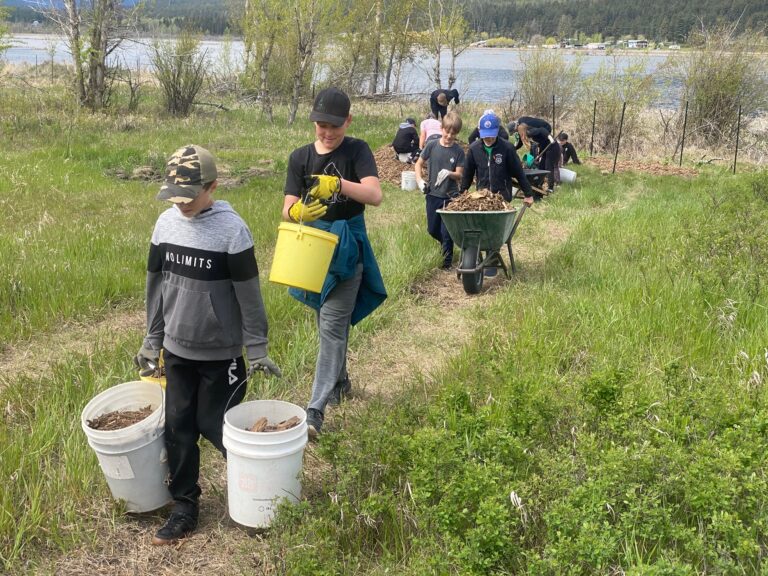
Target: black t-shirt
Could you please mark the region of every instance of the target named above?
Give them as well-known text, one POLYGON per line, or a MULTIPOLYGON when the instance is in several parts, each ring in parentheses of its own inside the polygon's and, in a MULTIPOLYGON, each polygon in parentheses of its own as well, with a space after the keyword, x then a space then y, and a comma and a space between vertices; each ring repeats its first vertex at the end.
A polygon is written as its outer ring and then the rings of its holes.
MULTIPOLYGON (((373 153, 365 141, 345 136, 340 146, 328 154, 318 154, 313 143, 301 147, 293 151, 289 158, 284 194, 303 198, 308 190, 304 177, 318 174, 335 175, 347 180, 359 183, 363 177, 379 177, 373 153)), ((342 191, 327 201, 329 205, 328 210, 322 219, 328 221, 332 221, 352 218, 364 212, 365 205, 345 196, 342 191)))

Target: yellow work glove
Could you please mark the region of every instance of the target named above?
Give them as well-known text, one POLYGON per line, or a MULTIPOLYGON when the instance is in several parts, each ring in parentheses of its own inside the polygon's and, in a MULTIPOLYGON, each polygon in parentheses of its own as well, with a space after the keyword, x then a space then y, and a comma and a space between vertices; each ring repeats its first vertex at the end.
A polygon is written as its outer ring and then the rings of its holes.
POLYGON ((327 212, 328 206, 317 200, 315 200, 305 205, 300 199, 289 208, 289 215, 292 220, 296 222, 312 222, 322 217, 327 212))
POLYGON ((315 199, 326 200, 330 199, 334 194, 340 192, 341 188, 341 180, 338 176, 324 175, 312 175, 309 179, 308 186, 311 197, 315 199))

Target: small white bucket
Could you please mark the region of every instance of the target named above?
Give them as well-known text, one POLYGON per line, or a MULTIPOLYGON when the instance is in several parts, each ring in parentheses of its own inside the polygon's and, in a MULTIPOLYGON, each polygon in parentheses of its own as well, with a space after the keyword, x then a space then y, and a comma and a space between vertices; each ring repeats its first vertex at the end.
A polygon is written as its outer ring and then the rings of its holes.
POLYGON ((559 170, 561 183, 571 183, 575 182, 577 174, 575 171, 570 170, 566 168, 561 167, 559 170))
POLYGON ((413 171, 403 171, 401 175, 401 190, 416 190, 417 186, 416 173, 413 171))
POLYGON ((397 156, 398 160, 402 163, 410 163, 411 159, 411 154, 409 153, 398 153, 397 156))
POLYGON ((247 527, 264 528, 270 525, 278 500, 284 498, 297 503, 301 494, 300 476, 302 469, 303 453, 307 440, 306 412, 299 406, 279 400, 256 400, 243 403, 227 411, 224 418, 223 443, 227 451, 227 475, 229 516, 236 522, 247 527), (266 417, 270 424, 275 424, 295 416, 301 420, 298 425, 287 430, 272 432, 252 432, 248 430, 259 418, 266 417))
POLYGON ((95 396, 84 408, 81 415, 81 425, 88 439, 88 443, 95 451, 113 497, 125 501, 127 512, 146 512, 162 507, 172 499, 166 483, 169 472, 164 437, 164 389, 157 384, 143 381, 134 381, 114 386, 95 396), (138 410, 148 405, 152 406, 152 413, 142 421, 125 428, 110 431, 93 429, 86 422, 111 411, 138 410))

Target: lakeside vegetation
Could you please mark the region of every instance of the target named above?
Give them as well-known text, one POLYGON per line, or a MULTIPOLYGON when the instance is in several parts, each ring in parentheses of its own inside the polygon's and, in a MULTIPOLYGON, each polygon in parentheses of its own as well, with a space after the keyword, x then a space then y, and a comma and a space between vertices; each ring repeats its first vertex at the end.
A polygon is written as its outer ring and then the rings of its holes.
MULTIPOLYGON (((768 214, 768 175, 744 165, 736 177, 721 166, 705 165, 696 179, 628 173, 608 176, 585 164, 574 187, 565 187, 526 216, 516 237, 519 275, 466 310, 466 321, 479 329, 438 370, 410 374, 399 388, 358 401, 329 427, 305 468, 303 502, 283 510, 262 546, 224 520, 222 495, 213 488, 204 496, 204 508, 214 508, 207 526, 235 542, 226 573, 339 574, 762 574, 768 535, 766 489, 768 297, 763 276, 768 262, 768 240, 759 232, 768 214)), ((112 339, 68 342, 42 374, 0 373, 2 457, 0 461, 0 563, 7 574, 51 573, 67 554, 82 548, 101 554, 105 534, 138 532, 143 520, 124 515, 111 500, 99 466, 79 426, 80 410, 99 390, 136 377, 130 360, 141 340, 141 331, 121 325, 126 314, 139 314, 143 304, 145 258, 153 223, 164 205, 153 200, 159 183, 118 178, 144 166, 161 172, 167 155, 184 142, 197 142, 212 149, 225 173, 238 178, 263 161, 272 161, 273 172, 219 189, 218 196, 231 202, 253 230, 270 328, 270 354, 285 371, 283 380, 258 383, 249 395, 306 402, 314 356, 314 317, 266 279, 282 203, 281 193, 288 152, 313 138, 304 106, 295 124, 267 123, 254 108, 233 105, 230 111, 197 107, 187 119, 166 115, 158 89, 147 86, 140 109, 128 113, 126 93, 116 93, 113 106, 98 114, 87 112, 64 86, 33 87, 1 82, 0 130, 7 145, 0 161, 0 244, 9 247, 0 263, 0 336, 4 354, 18 354, 76 325, 109 324, 112 339)), ((388 348, 399 346, 404 313, 427 294, 420 288, 434 279, 439 253, 424 229, 422 196, 385 184, 385 204, 368 214, 372 240, 391 297, 384 307, 353 331, 352 350, 365 350, 382 334, 388 348)), ((418 105, 354 103, 352 133, 378 148, 390 142, 399 120, 418 105)), ((454 343, 451 332, 430 336, 449 349, 454 343)), ((164 560, 172 569, 192 549, 164 560)), ((203 475, 210 477, 210 449, 203 475)), ((480 111, 464 107, 468 118, 480 111)), ((215 475, 211 487, 224 488, 215 475)))

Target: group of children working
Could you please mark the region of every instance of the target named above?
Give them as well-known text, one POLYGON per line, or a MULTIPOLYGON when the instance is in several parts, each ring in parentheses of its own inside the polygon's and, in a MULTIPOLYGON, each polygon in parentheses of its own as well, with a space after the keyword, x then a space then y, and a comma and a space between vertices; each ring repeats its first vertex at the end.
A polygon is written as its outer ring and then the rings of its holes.
MULTIPOLYGON (((268 355, 268 321, 260 290, 259 272, 250 229, 228 202, 213 197, 217 184, 217 168, 212 154, 200 145, 186 145, 175 152, 167 162, 165 179, 156 198, 173 204, 157 219, 151 239, 147 266, 146 293, 147 333, 134 360, 144 376, 158 368, 162 350, 166 376, 165 439, 170 471, 169 490, 173 500, 170 516, 151 541, 157 546, 174 543, 197 529, 199 510, 200 436, 206 438, 226 457, 222 439, 224 411, 244 400, 248 378, 256 372, 280 378, 281 370, 268 355)), ((320 435, 327 406, 340 403, 352 391, 347 369, 347 347, 350 328, 375 310, 388 296, 368 237, 364 215, 367 206, 378 206, 384 199, 373 154, 367 142, 345 135, 352 121, 349 97, 339 89, 328 88, 318 93, 309 116, 315 127, 315 141, 293 151, 289 156, 281 218, 330 231, 340 239, 320 294, 292 288, 289 294, 314 310, 320 339, 306 421, 310 438, 320 435)), ((476 180, 478 189, 487 188, 511 200, 513 182, 524 191, 526 205, 533 203, 533 194, 514 145, 500 136, 500 119, 490 111, 479 120, 477 138, 466 153, 455 141, 463 122, 457 113, 440 110, 441 121, 431 117, 419 134, 412 119, 404 121, 400 140, 421 153, 403 160, 415 161, 419 185, 426 192, 429 233, 441 242, 444 266, 450 266, 454 247, 436 211, 476 180), (424 163, 429 165, 429 183, 422 182, 424 163)))
POLYGON ((478 189, 488 189, 503 196, 506 201, 511 200, 514 186, 524 191, 524 203, 529 204, 542 195, 531 188, 525 169, 535 167, 546 172, 548 188, 551 192, 559 181, 559 167, 570 160, 580 163, 573 147, 568 141, 568 135, 562 132, 554 140, 551 125, 542 119, 525 116, 509 123, 506 131, 499 118, 492 109, 487 109, 469 136, 469 147, 467 152, 455 141, 462 128, 462 120, 456 111, 445 112, 439 122, 431 112, 422 124, 421 133, 417 132, 413 118, 408 118, 399 127, 392 146, 400 162, 415 164, 417 186, 425 194, 428 233, 441 244, 443 270, 452 267, 453 243, 437 211, 470 187, 475 178, 478 189), (529 149, 528 162, 524 166, 516 151, 525 146, 529 149), (510 143, 510 134, 515 135, 515 144, 510 143), (439 124, 439 133, 433 129, 432 124, 439 124), (424 181, 425 166, 428 173, 428 181, 424 181), (426 132, 425 125, 432 128, 430 133, 426 132))

